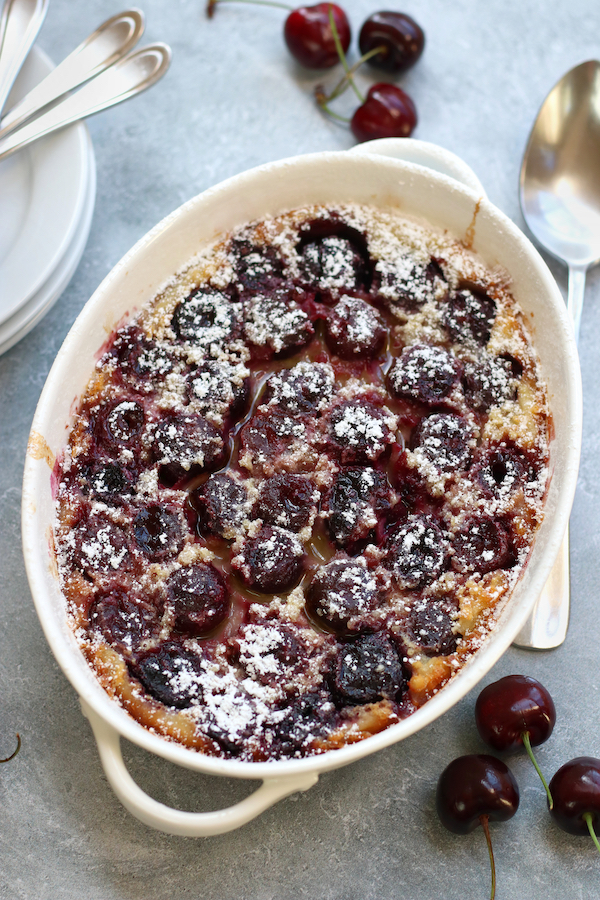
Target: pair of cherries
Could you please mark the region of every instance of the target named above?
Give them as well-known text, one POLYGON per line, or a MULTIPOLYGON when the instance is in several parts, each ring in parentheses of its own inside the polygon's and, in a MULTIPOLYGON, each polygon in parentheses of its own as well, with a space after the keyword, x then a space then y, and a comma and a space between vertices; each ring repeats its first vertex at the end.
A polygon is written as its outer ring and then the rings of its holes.
MULTIPOLYGON (((589 757, 579 757, 565 764, 556 773, 548 786, 531 749, 550 738, 556 719, 555 707, 549 692, 534 678, 512 674, 484 688, 478 698, 475 709, 476 724, 481 737, 493 750, 511 753, 525 746, 547 792, 549 810, 557 824, 566 832, 577 835, 590 834, 600 852, 595 830, 600 824, 600 760, 589 757)), ((481 824, 487 840, 492 873, 491 900, 495 897, 495 866, 489 831, 489 821, 506 821, 514 816, 519 806, 519 789, 513 775, 504 762, 490 755, 480 754, 460 757, 449 764, 440 777, 437 788, 436 805, 441 822, 451 831, 458 834, 468 834, 481 824)))
MULTIPOLYGON (((298 62, 307 68, 323 70, 331 68, 341 62, 347 74, 328 97, 318 88, 316 94, 320 106, 335 118, 342 118, 331 111, 327 104, 338 96, 350 85, 361 101, 350 121, 350 128, 358 141, 387 137, 408 137, 417 124, 417 112, 412 100, 401 88, 386 82, 374 84, 364 98, 354 83, 353 74, 363 62, 389 74, 398 75, 414 65, 423 52, 425 39, 421 27, 409 16, 400 12, 382 11, 370 15, 362 26, 359 36, 360 59, 350 70, 345 55, 351 43, 351 27, 345 11, 337 4, 324 2, 292 9, 277 0, 242 0, 246 2, 282 7, 290 10, 284 25, 284 38, 289 51, 298 62)), ((217 4, 226 0, 208 0, 207 15, 212 17, 217 4)))

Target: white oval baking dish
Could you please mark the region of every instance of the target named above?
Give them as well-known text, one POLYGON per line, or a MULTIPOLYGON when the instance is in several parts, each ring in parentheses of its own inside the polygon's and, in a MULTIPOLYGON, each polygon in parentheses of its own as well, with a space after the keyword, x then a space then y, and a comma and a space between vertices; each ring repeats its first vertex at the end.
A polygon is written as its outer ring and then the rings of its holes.
POLYGON ((278 161, 238 175, 190 200, 151 230, 114 268, 84 307, 60 350, 44 387, 32 426, 25 467, 22 514, 23 542, 27 572, 38 616, 55 657, 79 695, 82 707, 93 728, 106 776, 125 807, 146 824, 173 834, 196 836, 218 834, 237 828, 283 797, 315 785, 321 772, 343 766, 408 736, 440 716, 468 692, 496 662, 521 629, 550 572, 568 520, 576 484, 581 436, 581 384, 576 346, 562 296, 540 255, 514 224, 488 201, 479 180, 463 161, 441 148, 417 140, 371 142, 348 152, 324 152, 278 161), (496 629, 479 652, 450 683, 411 717, 361 742, 309 758, 258 763, 211 758, 151 733, 129 716, 100 686, 85 660, 68 625, 53 553, 53 468, 58 454, 64 448, 79 396, 85 388, 102 345, 118 323, 150 300, 169 276, 181 269, 200 248, 240 224, 307 204, 344 202, 371 204, 422 217, 469 243, 489 266, 502 265, 511 275, 514 295, 524 311, 547 385, 554 429, 551 451, 551 479, 546 505, 546 513, 527 566, 496 629), (147 796, 128 775, 120 752, 121 736, 174 763, 213 775, 262 780, 262 786, 240 803, 218 812, 194 813, 171 809, 147 796))

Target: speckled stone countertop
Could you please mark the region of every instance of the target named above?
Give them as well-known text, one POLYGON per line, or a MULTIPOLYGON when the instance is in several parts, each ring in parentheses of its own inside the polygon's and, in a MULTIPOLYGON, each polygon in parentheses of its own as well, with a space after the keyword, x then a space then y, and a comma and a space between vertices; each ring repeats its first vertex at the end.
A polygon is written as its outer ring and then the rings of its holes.
MULTIPOLYGON (((115 263, 148 229, 185 200, 225 178, 257 164, 306 152, 351 147, 352 137, 344 127, 323 117, 311 99, 315 83, 337 79, 304 72, 289 59, 281 35, 284 12, 272 8, 225 5, 209 23, 200 0, 146 0, 147 40, 165 40, 173 49, 173 64, 166 78, 148 93, 89 121, 98 170, 97 199, 90 238, 77 272, 57 304, 27 337, 0 358, 0 757, 12 752, 16 730, 24 739, 20 756, 0 769, 0 900, 170 900, 176 896, 214 900, 431 900, 478 900, 489 896, 488 856, 482 833, 456 838, 442 828, 435 815, 434 794, 438 774, 456 754, 485 751, 472 720, 476 690, 431 726, 402 743, 323 777, 309 792, 286 799, 246 826, 222 837, 191 839, 168 836, 143 826, 120 806, 102 771, 92 734, 73 691, 49 651, 33 606, 23 564, 20 533, 20 493, 26 442, 37 400, 56 353, 82 306, 115 263)), ((428 36, 424 57, 400 82, 416 102, 420 119, 414 137, 440 144, 462 157, 480 177, 492 201, 522 227, 517 192, 519 162, 537 109, 551 86, 572 66, 599 54, 600 6, 596 0, 503 1, 424 0, 401 7, 419 21, 428 36)), ((549 775, 574 755, 600 756, 599 677, 600 488, 597 455, 600 427, 594 404, 600 380, 600 268, 589 274, 580 345, 584 395, 583 460, 571 522, 573 612, 568 638, 562 648, 545 654, 510 649, 485 679, 486 683, 515 671, 539 677, 555 697, 558 720, 552 739, 539 750, 539 761, 549 775)), ((589 839, 566 836, 550 821, 536 774, 523 754, 509 760, 521 788, 521 809, 510 823, 492 828, 498 871, 497 900, 587 900, 600 896, 600 860, 589 839)), ((248 783, 202 776, 174 766, 125 743, 124 757, 135 780, 156 799, 186 810, 218 809, 244 797, 252 787, 248 783)), ((112 0, 52 0, 38 44, 57 62, 121 5, 112 0)), ((355 0, 346 8, 356 31, 374 6, 355 0)), ((549 260, 562 291, 566 289, 566 269, 549 260)), ((363 86, 377 79, 360 75, 363 86)), ((350 93, 340 108, 352 106, 350 93)))

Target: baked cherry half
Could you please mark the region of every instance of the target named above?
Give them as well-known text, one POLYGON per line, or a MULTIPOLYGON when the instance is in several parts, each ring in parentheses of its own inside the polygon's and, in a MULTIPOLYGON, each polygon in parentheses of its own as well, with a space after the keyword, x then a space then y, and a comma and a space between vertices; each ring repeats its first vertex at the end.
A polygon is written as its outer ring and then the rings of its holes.
POLYGON ((476 702, 475 711, 476 726, 484 742, 497 751, 506 752, 514 752, 524 746, 527 751, 547 793, 550 810, 553 804, 551 792, 533 754, 532 747, 540 745, 548 739, 552 733, 557 718, 553 700, 546 688, 533 677, 518 675, 509 675, 487 686, 480 694, 476 702))
POLYGON ((600 845, 596 833, 600 823, 600 759, 589 757, 577 757, 562 766, 551 779, 550 790, 555 804, 549 809, 552 816, 561 829, 573 835, 581 835, 590 834, 600 853, 600 845))
POLYGON ((468 834, 481 824, 485 834, 490 858, 492 882, 490 900, 494 900, 496 879, 494 858, 489 830, 489 821, 506 821, 514 816, 519 806, 519 790, 515 778, 505 763, 492 756, 483 754, 462 756, 452 761, 441 774, 437 785, 436 806, 440 820, 446 828, 456 834, 468 834))

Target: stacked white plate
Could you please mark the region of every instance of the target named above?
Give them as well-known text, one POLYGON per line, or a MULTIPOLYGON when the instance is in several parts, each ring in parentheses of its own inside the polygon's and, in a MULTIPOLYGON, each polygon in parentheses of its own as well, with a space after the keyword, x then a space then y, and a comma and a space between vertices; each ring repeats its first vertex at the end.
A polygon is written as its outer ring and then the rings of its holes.
MULTIPOLYGON (((50 309, 69 283, 82 256, 91 226, 96 190, 95 160, 90 135, 84 123, 77 123, 30 145, 0 162, 0 354, 5 352, 30 331, 50 309)), ((9 109, 54 67, 47 56, 34 46, 15 84, 5 109, 9 109)))

